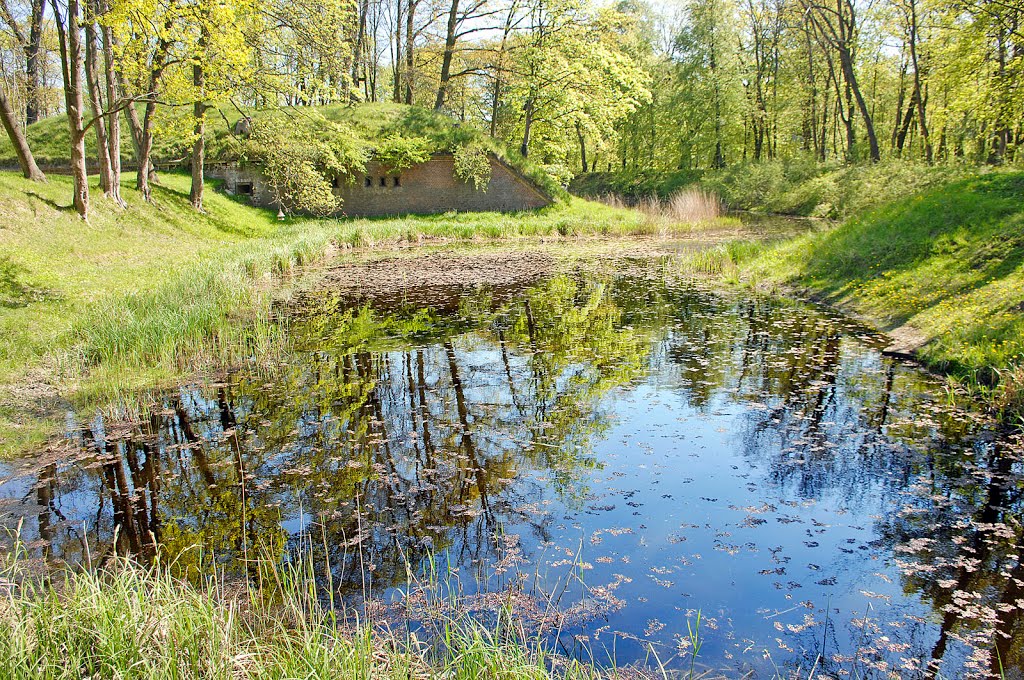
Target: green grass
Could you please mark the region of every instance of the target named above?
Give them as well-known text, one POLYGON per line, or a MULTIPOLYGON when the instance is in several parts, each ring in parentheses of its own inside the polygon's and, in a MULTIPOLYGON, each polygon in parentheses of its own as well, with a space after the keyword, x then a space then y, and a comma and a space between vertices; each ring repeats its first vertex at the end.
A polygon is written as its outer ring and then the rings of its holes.
POLYGON ((988 393, 995 406, 1015 419, 1024 412, 1024 197, 1024 172, 989 173, 932 187, 854 217, 837 226, 748 254, 740 266, 746 277, 754 281, 794 287, 872 320, 885 330, 909 331, 925 342, 918 355, 930 365, 988 393))
POLYGON ((596 678, 602 675, 596 668, 554 654, 537 636, 525 633, 508 604, 499 614, 497 624, 485 626, 455 612, 441 621, 439 638, 425 643, 409 632, 395 633, 362 625, 351 629, 319 595, 311 564, 265 566, 260 586, 233 585, 213 578, 198 588, 171 575, 171 570, 158 564, 149 570, 117 557, 103 570, 60 573, 44 581, 26 572, 16 553, 7 559, 0 575, 0 658, 4 659, 1 675, 8 680, 78 680, 82 678, 111 678, 148 680, 333 678, 397 679, 429 678, 515 680, 554 678, 596 678))
MULTIPOLYGON (((33 184, 8 171, 0 174, 0 353, 0 451, 6 453, 39 443, 52 428, 52 418, 68 407, 94 407, 112 402, 132 404, 139 390, 181 379, 200 369, 252 355, 271 345, 279 329, 267 320, 272 300, 287 293, 291 273, 341 248, 382 246, 436 239, 481 241, 489 239, 665 234, 666 225, 652 225, 640 213, 573 199, 530 213, 465 213, 368 220, 293 219, 280 224, 273 214, 211 191, 206 201, 207 215, 197 215, 187 202, 188 177, 165 173, 151 205, 126 186, 127 211, 95 196, 88 224, 66 208, 71 192, 69 177, 53 176, 47 184, 33 184)), ((691 225, 677 225, 687 233, 691 225)))
POLYGON ((651 194, 666 198, 688 186, 696 185, 718 194, 730 209, 764 213, 839 219, 881 206, 930 187, 940 186, 970 174, 969 169, 961 166, 933 166, 901 160, 890 160, 882 163, 848 165, 837 163, 820 163, 809 157, 799 156, 783 160, 741 163, 718 170, 630 171, 584 175, 573 180, 570 189, 576 195, 596 197, 611 193, 637 199, 651 194))

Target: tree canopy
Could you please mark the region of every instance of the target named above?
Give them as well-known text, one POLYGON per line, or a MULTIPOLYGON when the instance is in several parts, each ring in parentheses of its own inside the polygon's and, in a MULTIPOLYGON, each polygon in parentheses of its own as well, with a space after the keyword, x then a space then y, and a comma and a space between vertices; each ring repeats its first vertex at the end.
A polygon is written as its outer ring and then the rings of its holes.
MULTIPOLYGON (((388 163, 407 164, 426 153, 427 143, 457 152, 475 135, 475 147, 525 159, 541 174, 563 181, 577 173, 627 169, 698 170, 801 156, 820 162, 855 163, 897 158, 933 163, 1015 163, 1024 134, 1024 93, 1018 85, 1024 74, 1024 0, 900 0, 886 4, 853 0, 679 0, 653 5, 637 0, 355 0, 329 3, 221 0, 0 0, 0 111, 12 148, 3 154, 32 178, 43 179, 33 156, 54 157, 25 127, 49 115, 63 116, 67 131, 60 158, 76 171, 75 206, 84 216, 88 210, 87 172, 99 172, 103 194, 119 201, 122 156, 136 169, 136 188, 148 197, 158 163, 190 164, 193 170, 192 204, 201 211, 205 156, 222 150, 236 120, 287 109, 298 122, 307 108, 344 126, 374 130, 369 142, 388 163), (401 116, 405 130, 387 129, 396 116, 341 112, 359 103, 382 105, 387 102, 416 107, 401 116)), ((303 125, 287 127, 301 140, 303 125)))

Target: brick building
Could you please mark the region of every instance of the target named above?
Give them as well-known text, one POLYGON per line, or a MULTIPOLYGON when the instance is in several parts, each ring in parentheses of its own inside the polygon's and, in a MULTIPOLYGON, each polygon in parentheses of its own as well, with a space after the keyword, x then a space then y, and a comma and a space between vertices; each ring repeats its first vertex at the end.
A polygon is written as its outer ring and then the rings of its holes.
MULTIPOLYGON (((536 209, 550 204, 552 199, 516 169, 495 156, 490 154, 491 177, 485 191, 478 190, 470 183, 464 182, 454 176, 454 160, 451 154, 437 153, 425 162, 399 172, 387 171, 376 161, 368 160, 364 173, 353 181, 336 180, 334 191, 343 201, 341 214, 349 216, 380 216, 410 214, 430 214, 447 212, 514 211, 536 209)), ((210 171, 212 176, 225 180, 226 192, 238 195, 250 195, 253 204, 276 208, 274 198, 257 169, 223 166, 210 171)))

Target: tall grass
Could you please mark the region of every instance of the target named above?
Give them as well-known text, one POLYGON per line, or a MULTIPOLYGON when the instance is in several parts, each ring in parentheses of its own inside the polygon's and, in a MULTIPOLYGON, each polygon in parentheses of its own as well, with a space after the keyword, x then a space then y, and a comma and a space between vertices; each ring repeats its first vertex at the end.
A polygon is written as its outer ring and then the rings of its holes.
POLYGON ((643 216, 645 226, 650 232, 666 235, 697 225, 710 225, 721 218, 721 202, 715 193, 695 187, 690 187, 676 192, 664 201, 655 194, 646 196, 632 203, 616 193, 606 193, 599 197, 600 202, 617 210, 631 208, 643 216))
POLYGON ((269 678, 428 678, 518 680, 550 678, 587 679, 614 675, 558 655, 538 638, 527 634, 510 608, 503 609, 498 620, 486 626, 467 616, 446 615, 436 639, 420 639, 408 629, 399 633, 366 621, 349 624, 330 600, 319 595, 313 561, 302 559, 290 565, 260 561, 262 576, 258 585, 233 584, 222 578, 211 578, 199 587, 174 577, 170 568, 159 563, 147 569, 125 558, 112 558, 104 568, 65 573, 48 580, 29 572, 20 543, 0 566, 0 675, 7 679, 147 678, 155 680, 269 678))

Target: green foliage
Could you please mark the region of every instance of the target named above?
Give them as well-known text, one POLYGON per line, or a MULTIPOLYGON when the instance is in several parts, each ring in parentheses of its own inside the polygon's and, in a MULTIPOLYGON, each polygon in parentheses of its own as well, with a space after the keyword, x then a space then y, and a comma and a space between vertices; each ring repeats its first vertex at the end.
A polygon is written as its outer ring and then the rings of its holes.
POLYGON ((341 208, 341 199, 332 192, 335 179, 347 181, 365 165, 365 154, 362 143, 354 138, 340 125, 321 119, 309 118, 293 119, 277 116, 253 120, 251 136, 243 142, 242 157, 245 162, 257 164, 266 179, 276 205, 288 213, 301 212, 323 216, 335 213, 341 208))
POLYGON ((687 186, 695 184, 718 195, 730 209, 765 213, 838 219, 897 200, 920 190, 941 185, 965 176, 969 169, 957 166, 935 166, 905 161, 887 161, 875 164, 844 165, 837 163, 822 164, 807 156, 796 156, 783 160, 737 164, 720 170, 628 171, 613 173, 592 173, 576 177, 570 187, 576 195, 598 197, 608 194, 620 195, 630 199, 638 199, 653 195, 668 198, 687 186))
POLYGON ((798 156, 786 160, 736 165, 722 170, 705 173, 700 184, 718 193, 731 208, 761 212, 829 218, 842 218, 891 202, 929 187, 937 186, 963 176, 967 169, 955 166, 934 166, 904 161, 887 161, 882 163, 847 165, 817 163, 807 156, 798 156))
POLYGON ((454 152, 454 166, 453 170, 455 177, 466 183, 472 183, 477 191, 486 191, 491 177, 491 169, 490 160, 486 151, 474 146, 464 145, 457 148, 454 152))
POLYGON ((395 133, 390 133, 378 141, 374 149, 374 158, 391 171, 398 172, 426 161, 430 158, 432 144, 430 139, 420 136, 405 137, 395 133))
POLYGON ((594 172, 576 176, 569 185, 570 191, 576 195, 597 198, 608 195, 617 195, 632 201, 652 196, 667 199, 680 190, 698 182, 703 173, 699 171, 689 170, 665 171, 647 169, 633 171, 611 172, 594 172))

